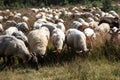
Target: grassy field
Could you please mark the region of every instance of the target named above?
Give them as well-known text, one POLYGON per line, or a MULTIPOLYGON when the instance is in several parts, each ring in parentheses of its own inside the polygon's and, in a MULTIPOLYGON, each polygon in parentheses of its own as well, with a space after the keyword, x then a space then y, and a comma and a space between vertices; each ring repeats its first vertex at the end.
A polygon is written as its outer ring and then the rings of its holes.
POLYGON ((14 65, 15 67, 14 71, 10 70, 7 68, 0 72, 0 80, 120 80, 120 62, 119 57, 120 57, 116 52, 120 53, 117 51, 116 46, 114 49, 112 45, 112 50, 111 47, 104 48, 110 45, 106 43, 103 46, 103 42, 99 43, 100 44, 93 48, 93 50, 91 51, 91 55, 88 57, 83 57, 82 55, 78 55, 73 53, 68 53, 66 49, 64 53, 63 54, 61 59, 61 63, 58 63, 56 60, 55 56, 51 51, 53 50, 48 50, 48 54, 45 58, 45 63, 42 67, 40 66, 39 65, 39 69, 37 72, 36 70, 31 68, 26 64, 24 64, 24 67, 20 67, 22 66, 18 64, 14 65), (109 54, 105 54, 106 52, 106 48, 108 52, 107 53, 109 54), (117 54, 114 54, 115 53, 117 54))
POLYGON ((58 64, 57 63, 52 65, 53 66, 45 66, 40 68, 39 71, 37 71, 33 69, 28 69, 30 68, 24 69, 18 68, 13 72, 9 70, 4 71, 0 72, 0 80, 120 80, 120 62, 111 62, 107 60, 104 59, 95 61, 87 59, 82 59, 79 57, 76 58, 72 61, 71 62, 63 63, 62 65, 58 64))
MULTIPOLYGON (((37 71, 33 69, 31 69, 28 65, 24 64, 26 66, 24 67, 19 67, 22 66, 17 64, 15 65, 15 69, 14 71, 6 69, 2 71, 0 71, 0 80, 120 80, 120 47, 118 46, 114 46, 113 44, 105 42, 104 37, 102 37, 100 36, 93 44, 93 48, 90 56, 86 58, 82 56, 79 56, 73 53, 68 53, 66 50, 62 56, 61 60, 62 62, 60 63, 56 62, 56 60, 55 56, 52 52, 52 50, 48 50, 48 54, 49 53, 46 58, 44 66, 40 67, 41 68, 37 71)), ((23 12, 22 14, 26 16, 30 17, 31 21, 28 22, 29 27, 32 27, 29 25, 33 25, 33 22, 36 20, 34 16, 36 15, 28 9, 21 9, 15 11, 22 12, 23 12), (32 13, 32 17, 31 15, 32 13)), ((66 22, 65 23, 66 28, 69 28, 72 22, 78 18, 78 17, 73 18, 69 18, 65 16, 62 16, 66 22)), ((51 49, 51 45, 49 45, 50 47, 51 49)), ((5 28, 7 28, 6 26, 5 28)), ((1 64, 0 66, 1 68, 1 64)))

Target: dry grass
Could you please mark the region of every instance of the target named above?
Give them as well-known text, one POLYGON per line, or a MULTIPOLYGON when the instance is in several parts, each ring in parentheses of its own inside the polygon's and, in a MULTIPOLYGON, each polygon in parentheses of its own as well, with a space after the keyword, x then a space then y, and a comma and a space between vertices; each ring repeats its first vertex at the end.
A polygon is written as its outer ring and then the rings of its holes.
POLYGON ((120 78, 120 63, 118 62, 112 63, 106 60, 93 61, 91 60, 92 61, 81 59, 79 58, 81 57, 77 57, 75 60, 67 63, 62 64, 64 65, 57 64, 53 64, 53 66, 45 66, 39 69, 39 71, 36 71, 32 69, 26 68, 28 69, 23 69, 17 68, 14 72, 10 71, 9 70, 0 72, 0 79, 3 80, 119 80, 120 78))

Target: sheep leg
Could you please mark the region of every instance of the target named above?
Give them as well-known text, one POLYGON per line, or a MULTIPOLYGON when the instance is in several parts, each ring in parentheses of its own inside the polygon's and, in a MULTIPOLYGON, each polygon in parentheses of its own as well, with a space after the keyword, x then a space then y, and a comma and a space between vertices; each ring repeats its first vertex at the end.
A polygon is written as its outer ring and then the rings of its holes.
POLYGON ((18 58, 18 60, 19 64, 23 64, 23 60, 20 58, 18 58))
POLYGON ((4 55, 3 60, 3 64, 6 64, 6 57, 4 55))
POLYGON ((9 69, 10 70, 11 70, 11 66, 12 64, 11 60, 11 56, 7 56, 7 65, 9 69))
POLYGON ((38 62, 39 62, 42 67, 44 63, 44 57, 38 56, 38 62))
POLYGON ((41 66, 45 65, 44 64, 44 60, 45 62, 44 58, 41 58, 41 66))

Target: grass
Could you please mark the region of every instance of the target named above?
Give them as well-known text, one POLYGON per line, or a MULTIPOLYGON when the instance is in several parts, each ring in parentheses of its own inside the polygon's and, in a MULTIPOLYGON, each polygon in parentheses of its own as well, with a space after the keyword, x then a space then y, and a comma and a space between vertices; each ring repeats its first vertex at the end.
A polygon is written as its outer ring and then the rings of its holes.
POLYGON ((120 78, 120 63, 118 62, 110 62, 107 60, 101 60, 95 61, 87 59, 86 60, 82 59, 79 57, 78 56, 75 60, 69 63, 70 62, 66 63, 62 64, 64 65, 57 64, 53 64, 53 66, 45 66, 40 68, 39 71, 36 71, 32 69, 26 68, 28 69, 22 69, 18 68, 13 72, 9 70, 0 72, 0 79, 3 80, 119 80, 120 78))
POLYGON ((109 45, 110 44, 102 41, 103 38, 99 38, 97 42, 93 44, 97 45, 98 46, 94 46, 93 50, 91 51, 91 55, 88 57, 79 56, 73 53, 69 53, 65 48, 65 52, 62 55, 62 59, 61 57, 62 62, 60 63, 56 62, 56 58, 54 54, 52 53, 52 49, 53 49, 51 44, 49 44, 49 47, 48 54, 45 58, 45 62, 44 66, 40 67, 38 71, 35 70, 30 68, 28 65, 24 67, 20 67, 18 64, 14 71, 6 69, 0 72, 0 80, 120 80, 120 60, 114 60, 115 55, 114 53, 112 58, 111 55, 113 53, 118 49, 115 49, 112 45, 112 49, 111 47, 104 48, 104 47, 109 45), (108 49, 108 51, 109 55, 105 56, 105 50, 108 49), (96 43, 100 42, 99 43, 99 44, 96 43), (110 54, 110 58, 109 56, 110 54))

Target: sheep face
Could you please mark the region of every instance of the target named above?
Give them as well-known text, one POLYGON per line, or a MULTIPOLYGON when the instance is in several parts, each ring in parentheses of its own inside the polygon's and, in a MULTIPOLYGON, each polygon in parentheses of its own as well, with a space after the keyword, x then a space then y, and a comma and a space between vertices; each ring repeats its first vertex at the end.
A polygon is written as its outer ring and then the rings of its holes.
POLYGON ((53 44, 54 44, 55 48, 55 51, 56 49, 58 53, 60 53, 62 49, 63 44, 63 40, 62 39, 58 37, 59 38, 56 38, 53 44))
POLYGON ((24 60, 26 61, 30 60, 30 59, 32 56, 30 54, 23 41, 16 39, 18 40, 17 49, 18 53, 18 57, 19 57, 24 60))

